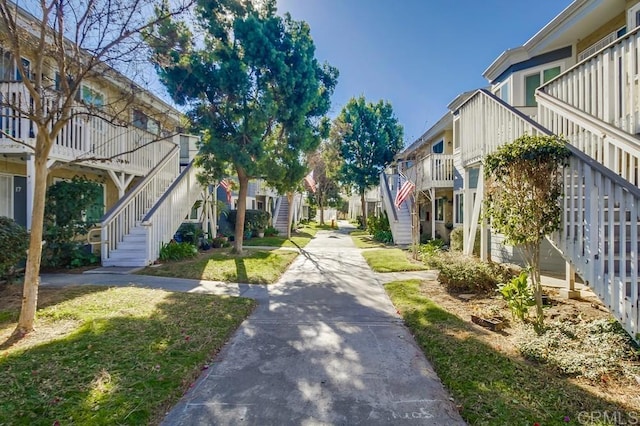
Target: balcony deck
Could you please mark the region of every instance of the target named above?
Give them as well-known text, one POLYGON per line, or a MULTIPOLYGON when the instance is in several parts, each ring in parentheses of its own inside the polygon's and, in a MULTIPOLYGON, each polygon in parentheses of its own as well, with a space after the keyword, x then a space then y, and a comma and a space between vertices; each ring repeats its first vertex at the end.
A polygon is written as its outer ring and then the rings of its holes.
POLYGON ((417 188, 423 190, 434 188, 452 188, 454 184, 454 155, 448 154, 430 154, 422 159, 419 163, 408 169, 405 173, 408 179, 415 183, 417 188))

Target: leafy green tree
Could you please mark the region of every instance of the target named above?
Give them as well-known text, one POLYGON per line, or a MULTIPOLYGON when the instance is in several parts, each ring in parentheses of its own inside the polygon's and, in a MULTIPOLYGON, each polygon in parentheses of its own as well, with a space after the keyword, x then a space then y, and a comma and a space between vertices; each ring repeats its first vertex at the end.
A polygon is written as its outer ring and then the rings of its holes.
POLYGON ((337 207, 342 200, 340 191, 340 187, 337 176, 341 163, 334 146, 329 143, 323 143, 319 149, 310 155, 309 161, 315 182, 315 191, 310 196, 312 204, 318 207, 320 223, 324 225, 324 209, 327 207, 337 207))
POLYGON ((235 252, 241 252, 248 183, 251 178, 264 178, 270 185, 286 192, 294 191, 307 170, 302 163, 303 154, 316 147, 322 118, 330 106, 330 98, 336 82, 337 71, 328 65, 319 64, 314 56, 315 49, 307 23, 294 21, 288 14, 282 17, 276 15, 275 0, 267 0, 258 4, 228 0, 198 0, 195 15, 197 36, 183 22, 163 22, 147 34, 147 40, 153 51, 153 59, 161 79, 176 102, 188 107, 194 126, 203 133, 198 163, 209 176, 219 178, 234 172, 239 181, 238 215, 235 230, 235 252))
POLYGON ((350 100, 333 123, 332 134, 332 140, 336 145, 344 162, 341 167, 341 177, 344 182, 357 190, 360 195, 363 209, 363 223, 366 223, 366 213, 365 192, 376 185, 379 181, 379 176, 386 166, 390 164, 394 157, 403 147, 403 129, 394 114, 391 104, 382 100, 375 104, 367 101, 362 96, 350 100))
POLYGON ((522 248, 524 260, 530 269, 537 314, 536 325, 539 330, 543 327, 542 290, 540 278, 540 246, 546 236, 559 229, 561 222, 562 208, 558 201, 562 193, 562 167, 567 164, 570 153, 564 141, 554 136, 537 136, 526 135, 500 147, 496 152, 485 157, 484 162, 484 174, 486 181, 486 195, 485 202, 486 214, 491 220, 491 227, 506 237, 506 243, 522 248))

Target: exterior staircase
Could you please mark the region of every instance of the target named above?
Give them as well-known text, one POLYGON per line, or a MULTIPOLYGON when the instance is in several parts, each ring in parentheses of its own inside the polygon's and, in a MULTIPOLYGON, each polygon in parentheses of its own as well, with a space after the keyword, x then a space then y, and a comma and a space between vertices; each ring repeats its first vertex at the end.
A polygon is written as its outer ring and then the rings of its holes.
MULTIPOLYGON (((561 229, 550 238, 552 243, 631 335, 637 339, 640 331, 638 327, 638 270, 640 266, 638 256, 640 234, 638 225, 639 217, 640 188, 622 176, 633 177, 626 169, 640 157, 640 141, 629 135, 622 142, 607 134, 598 134, 602 140, 593 142, 594 149, 584 149, 593 145, 585 144, 584 127, 590 125, 578 111, 572 115, 553 116, 547 109, 543 94, 539 99, 538 117, 560 123, 561 134, 566 135, 571 155, 568 166, 563 170, 565 190, 561 202, 564 207, 561 229), (597 143, 610 145, 596 148, 597 143), (603 159, 610 167, 602 164, 603 159), (570 119, 572 125, 565 125, 570 119), (603 150, 610 154, 603 156, 603 150)), ((525 134, 552 134, 552 132, 485 90, 480 90, 459 108, 461 152, 463 165, 471 166, 503 144, 525 134)), ((471 220, 465 224, 465 240, 472 243, 478 223, 483 194, 477 194, 471 220)))
POLYGON ((102 244, 101 257, 103 266, 143 267, 151 264, 158 259, 162 245, 169 242, 201 193, 202 189, 196 178, 197 169, 192 162, 180 173, 179 150, 177 145, 159 164, 103 217, 101 222, 102 244))
POLYGON ((399 175, 387 175, 383 172, 380 176, 380 185, 383 202, 383 206, 387 214, 395 245, 406 246, 412 244, 412 223, 411 216, 412 202, 410 198, 401 204, 399 210, 395 207, 394 202, 399 186, 399 175), (390 179, 395 183, 392 190, 389 184, 390 179))
POLYGON ((277 202, 274 214, 273 227, 278 230, 280 235, 287 235, 288 227, 289 226, 288 222, 289 208, 290 208, 288 200, 286 196, 280 196, 277 202))

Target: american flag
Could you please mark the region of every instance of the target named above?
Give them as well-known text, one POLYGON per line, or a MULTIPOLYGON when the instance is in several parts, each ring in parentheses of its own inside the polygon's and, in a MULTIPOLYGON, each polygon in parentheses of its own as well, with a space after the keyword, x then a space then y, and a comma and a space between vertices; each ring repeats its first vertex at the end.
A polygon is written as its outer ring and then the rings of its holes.
POLYGON ((313 170, 311 170, 309 174, 304 178, 305 183, 309 186, 310 190, 314 193, 316 192, 316 184, 315 180, 313 176, 313 170))
POLYGON ((230 204, 231 202, 231 193, 232 189, 230 180, 224 179, 220 181, 219 185, 224 189, 225 189, 227 198, 227 203, 230 204))
POLYGON ((395 198, 394 205, 399 209, 401 204, 409 197, 415 188, 415 186, 410 180, 406 180, 399 190, 395 198))

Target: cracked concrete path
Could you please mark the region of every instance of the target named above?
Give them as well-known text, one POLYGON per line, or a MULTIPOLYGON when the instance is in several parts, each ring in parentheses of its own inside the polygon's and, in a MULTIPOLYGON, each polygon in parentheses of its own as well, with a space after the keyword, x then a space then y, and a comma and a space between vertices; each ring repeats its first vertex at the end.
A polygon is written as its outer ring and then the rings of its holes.
POLYGON ((412 338, 383 289, 378 275, 372 272, 347 233, 321 230, 277 283, 267 287, 228 285, 222 292, 255 298, 260 303, 252 315, 243 323, 195 385, 167 415, 162 425, 397 425, 408 424, 431 425, 465 425, 432 368, 412 338))

